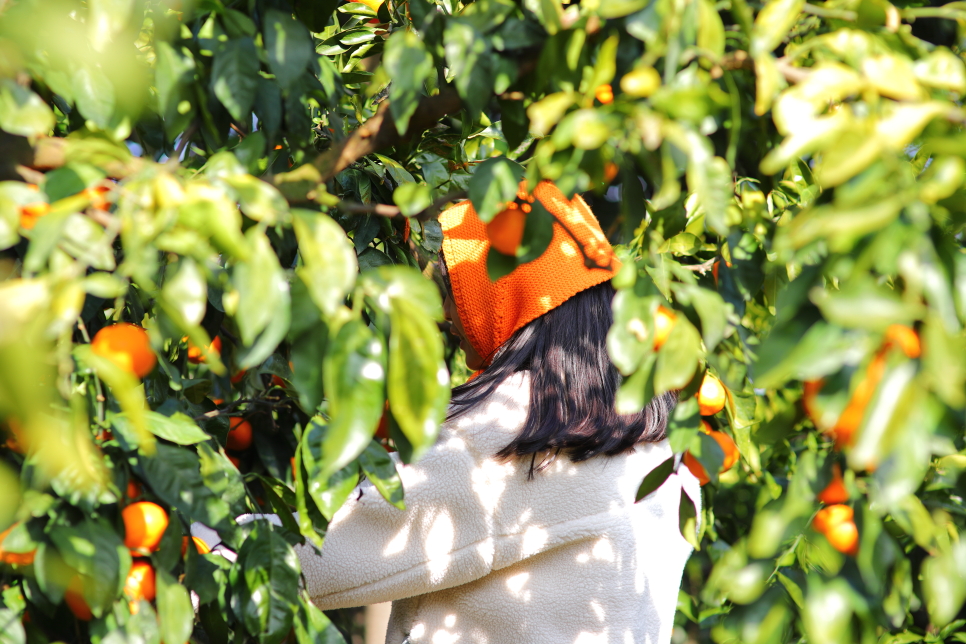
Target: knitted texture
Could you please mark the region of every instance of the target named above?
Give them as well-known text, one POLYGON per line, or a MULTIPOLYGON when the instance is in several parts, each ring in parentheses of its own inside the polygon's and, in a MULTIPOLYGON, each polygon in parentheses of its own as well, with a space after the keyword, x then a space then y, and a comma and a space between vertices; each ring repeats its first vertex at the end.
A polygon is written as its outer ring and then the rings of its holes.
MULTIPOLYGON (((490 243, 485 225, 478 217, 469 199, 441 212, 439 219, 443 232, 443 251, 458 313, 465 329, 468 340, 488 364, 498 348, 523 326, 558 306, 577 293, 611 279, 616 273, 620 265, 595 216, 578 194, 570 201, 552 182, 544 181, 536 186, 533 195, 555 218, 552 239, 546 251, 537 259, 517 267, 509 274, 491 283, 486 266, 490 243), (588 267, 577 243, 582 247, 592 267, 588 267)), ((527 199, 524 181, 520 188, 519 198, 527 199)))

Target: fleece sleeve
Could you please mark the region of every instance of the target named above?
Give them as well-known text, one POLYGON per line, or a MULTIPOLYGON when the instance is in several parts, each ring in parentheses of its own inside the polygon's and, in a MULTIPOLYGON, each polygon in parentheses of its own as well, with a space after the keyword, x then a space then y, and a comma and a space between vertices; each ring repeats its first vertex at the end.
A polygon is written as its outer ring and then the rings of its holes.
POLYGON ((326 535, 321 555, 309 545, 297 547, 310 596, 315 604, 323 609, 357 606, 409 597, 468 583, 489 573, 492 567, 492 523, 489 511, 475 493, 472 479, 478 460, 461 438, 444 427, 435 446, 415 465, 396 465, 404 485, 406 509, 400 510, 387 503, 371 483, 362 482, 334 517, 326 535))

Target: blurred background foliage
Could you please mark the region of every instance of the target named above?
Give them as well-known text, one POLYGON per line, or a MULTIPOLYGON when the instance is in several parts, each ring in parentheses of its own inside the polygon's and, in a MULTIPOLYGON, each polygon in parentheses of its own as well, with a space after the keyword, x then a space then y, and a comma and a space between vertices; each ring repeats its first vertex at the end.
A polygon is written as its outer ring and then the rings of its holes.
POLYGON ((669 435, 677 456, 642 481, 642 496, 684 465, 705 478, 702 515, 682 496, 681 531, 699 547, 686 569, 673 642, 966 642, 966 546, 964 542, 966 323, 966 132, 965 5, 878 0, 583 0, 402 0, 0 0, 0 414, 5 441, 0 452, 0 642, 337 642, 352 629, 344 615, 318 612, 300 589, 293 543, 322 544, 327 522, 363 474, 400 508, 406 501, 386 448, 411 461, 432 444, 453 384, 469 376, 442 319, 434 269, 441 207, 468 196, 501 242, 487 260, 493 279, 543 252, 553 220, 536 206, 515 231, 499 216, 521 180, 549 179, 589 200, 623 257, 608 348, 625 378, 617 404, 637 410, 656 392, 682 390, 669 435), (238 557, 234 563, 183 540, 195 520, 215 529, 238 557), (283 526, 236 526, 232 517, 245 512, 278 512, 283 526))

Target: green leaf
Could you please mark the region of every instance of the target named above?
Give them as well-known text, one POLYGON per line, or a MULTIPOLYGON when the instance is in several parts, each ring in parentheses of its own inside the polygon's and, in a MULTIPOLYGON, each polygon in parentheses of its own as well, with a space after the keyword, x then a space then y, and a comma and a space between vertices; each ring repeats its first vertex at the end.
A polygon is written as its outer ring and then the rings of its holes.
POLYGON ((420 97, 423 93, 423 84, 434 71, 432 58, 417 34, 409 30, 400 30, 392 34, 386 44, 383 56, 383 64, 389 76, 393 81, 389 86, 390 110, 400 134, 404 134, 417 107, 420 97))
POLYGON ((270 8, 265 14, 264 22, 265 44, 269 65, 282 89, 287 90, 305 71, 313 52, 311 37, 303 24, 293 18, 291 14, 270 8))
POLYGON ((183 48, 179 51, 166 42, 162 41, 157 43, 157 57, 155 71, 155 80, 157 92, 159 112, 165 122, 166 131, 171 139, 185 129, 195 113, 195 101, 191 89, 191 84, 196 81, 195 71, 196 67, 195 62, 189 49, 183 48))
POLYGON ((299 243, 302 265, 296 272, 305 284, 315 304, 327 315, 332 315, 340 307, 345 296, 354 284, 357 271, 357 261, 349 240, 342 228, 327 215, 310 211, 296 210, 293 224, 299 243))
POLYGON ((599 6, 597 13, 603 18, 619 18, 634 13, 648 6, 649 0, 609 0, 606 2, 602 2, 599 6))
POLYGON ((183 445, 191 445, 208 440, 210 436, 197 426, 195 422, 185 414, 179 412, 170 416, 148 411, 146 415, 149 431, 158 437, 183 445))
POLYGON ((182 323, 192 326, 196 326, 200 324, 204 316, 207 305, 207 285, 206 278, 192 258, 183 258, 179 263, 176 271, 172 277, 166 281, 162 289, 162 297, 166 299, 171 310, 175 311, 180 315, 182 323))
POLYGON ((116 102, 114 86, 101 68, 92 66, 83 66, 73 75, 72 88, 77 106, 83 116, 92 121, 100 128, 107 129, 114 114, 116 102))
POLYGON ((404 493, 401 480, 396 469, 394 462, 384 447, 377 441, 373 440, 359 458, 359 462, 363 472, 381 494, 388 502, 401 510, 406 509, 403 497, 404 493))
POLYGON ((492 96, 494 73, 489 42, 472 25, 456 20, 449 20, 444 31, 444 45, 447 63, 453 76, 457 90, 470 119, 475 121, 492 96))
POLYGON ((265 644, 278 644, 284 640, 292 627, 294 614, 298 606, 298 588, 300 572, 299 560, 294 550, 281 535, 263 522, 258 522, 238 552, 238 557, 229 574, 232 589, 231 606, 236 617, 248 633, 257 637, 259 642, 265 644))
POLYGON ((505 157, 493 157, 478 165, 471 177, 468 187, 468 196, 479 218, 485 223, 489 222, 499 213, 506 209, 507 205, 515 200, 525 171, 521 165, 505 157))
POLYGON ((682 535, 689 544, 696 550, 700 550, 700 544, 697 534, 697 513, 695 504, 683 487, 681 489, 679 507, 679 528, 682 535))
POLYGON ((254 41, 250 36, 231 40, 223 44, 216 52, 211 74, 212 90, 234 119, 244 123, 253 104, 258 83, 259 62, 254 41))
POLYGON ((26 644, 27 641, 24 627, 21 621, 21 612, 8 608, 0 608, 0 644, 26 644))
POLYGON ((419 306, 404 298, 399 297, 392 300, 391 327, 389 342, 389 364, 388 383, 389 403, 394 417, 413 447, 416 458, 434 443, 449 402, 449 375, 444 359, 442 343, 435 323, 419 306))
POLYGON ((756 18, 754 24, 751 36, 750 51, 752 57, 756 58, 761 55, 770 53, 774 50, 783 42, 791 28, 798 19, 801 11, 805 4, 805 0, 769 0, 756 18))
POLYGON ((655 392, 659 394, 670 390, 682 388, 690 382, 698 367, 698 361, 701 354, 701 339, 697 332, 688 320, 679 315, 671 330, 670 334, 658 353, 654 380, 655 392))
POLYGON ((194 613, 187 589, 178 583, 176 579, 168 572, 159 568, 156 572, 156 600, 161 639, 165 642, 187 642, 192 632, 194 623, 194 613))
POLYGON ((288 209, 288 204, 278 189, 266 182, 247 174, 237 174, 223 179, 233 189, 239 201, 242 212, 251 219, 270 225, 274 225, 285 220, 288 209))
POLYGON ((432 203, 432 191, 428 185, 416 183, 402 183, 393 193, 393 202, 397 205, 404 216, 410 217, 415 215, 429 207, 432 203))
POLYGON ((55 120, 53 111, 42 99, 29 89, 21 86, 11 79, 0 79, 0 129, 12 134, 28 137, 46 136, 54 126, 55 120))
POLYGON ((326 430, 322 450, 321 477, 327 478, 342 468, 358 455, 370 441, 383 412, 386 371, 386 352, 384 342, 362 320, 349 320, 340 327, 329 343, 323 366, 323 383, 329 403, 328 410, 331 419, 326 430))
POLYGON ((266 235, 254 226, 249 231, 247 238, 252 251, 247 260, 235 266, 232 282, 238 292, 238 309, 235 317, 238 324, 242 342, 246 345, 252 345, 256 338, 268 325, 283 306, 288 304, 289 296, 289 286, 275 253, 266 235))
POLYGON ((331 459, 327 457, 326 449, 329 438, 330 427, 322 423, 317 417, 311 421, 302 440, 300 449, 303 466, 308 476, 306 488, 322 515, 328 520, 332 518, 355 487, 359 480, 359 465, 354 460, 333 473, 329 472, 331 459))
POLYGON ((109 609, 113 602, 130 565, 130 557, 125 557, 123 561, 119 553, 126 552, 121 539, 113 527, 105 519, 95 520, 89 519, 73 526, 59 526, 50 532, 50 538, 66 564, 87 577, 84 587, 84 596, 93 613, 99 615, 109 609))
POLYGON ((660 487, 674 471, 675 457, 671 456, 656 467, 647 474, 640 485, 636 494, 635 501, 640 501, 660 487))

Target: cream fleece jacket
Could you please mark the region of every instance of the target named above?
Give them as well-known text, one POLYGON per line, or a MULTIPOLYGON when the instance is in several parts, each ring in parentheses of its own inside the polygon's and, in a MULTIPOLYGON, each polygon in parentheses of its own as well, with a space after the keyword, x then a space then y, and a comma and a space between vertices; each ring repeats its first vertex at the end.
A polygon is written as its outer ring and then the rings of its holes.
POLYGON ((529 459, 502 462, 493 456, 516 436, 526 417, 529 388, 523 373, 505 381, 489 399, 470 412, 443 426, 437 443, 416 465, 397 465, 405 490, 406 511, 396 509, 385 501, 371 483, 363 482, 332 520, 320 555, 310 545, 297 548, 310 596, 322 610, 394 601, 386 644, 540 644, 669 643, 682 572, 692 549, 679 533, 678 508, 682 485, 696 504, 701 501, 697 480, 683 467, 653 493, 635 505, 634 496, 643 476, 672 454, 667 442, 638 445, 631 453, 574 463, 562 457, 528 482, 529 459))

